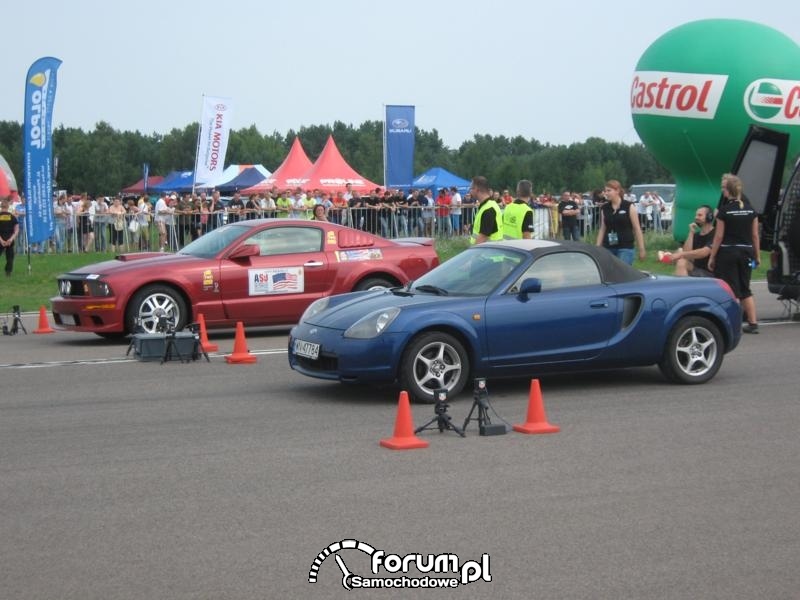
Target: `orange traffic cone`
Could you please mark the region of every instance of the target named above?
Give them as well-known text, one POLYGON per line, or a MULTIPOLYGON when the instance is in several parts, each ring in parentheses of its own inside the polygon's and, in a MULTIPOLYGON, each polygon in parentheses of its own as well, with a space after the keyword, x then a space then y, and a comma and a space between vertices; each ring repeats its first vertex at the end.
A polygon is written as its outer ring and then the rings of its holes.
POLYGON ((538 379, 532 379, 530 389, 529 404, 525 423, 513 425, 513 430, 522 433, 530 434, 547 433, 555 433, 560 431, 560 427, 547 422, 538 379))
POLYGON ((225 356, 226 362, 234 364, 251 364, 257 362, 257 357, 248 351, 245 337, 243 324, 240 320, 236 326, 236 330, 233 353, 225 356))
POLYGON ((206 326, 203 313, 198 314, 198 318, 200 341, 201 347, 203 351, 207 353, 212 352, 217 352, 219 348, 218 344, 211 343, 208 338, 207 333, 206 326))
POLYGON ((393 437, 386 439, 381 439, 379 444, 384 447, 395 450, 413 449, 424 448, 430 446, 428 442, 417 437, 414 433, 409 397, 407 391, 401 391, 399 397, 398 407, 393 437))
POLYGON ((32 332, 35 334, 47 334, 55 332, 49 325, 45 306, 41 306, 39 313, 39 319, 38 328, 32 332))

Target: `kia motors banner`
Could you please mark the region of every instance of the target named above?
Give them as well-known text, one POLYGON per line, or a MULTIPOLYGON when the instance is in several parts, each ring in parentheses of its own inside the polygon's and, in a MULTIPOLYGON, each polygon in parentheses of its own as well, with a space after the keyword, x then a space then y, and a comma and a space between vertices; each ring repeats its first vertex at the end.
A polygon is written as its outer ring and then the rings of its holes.
POLYGON ((415 133, 414 112, 415 106, 386 105, 384 135, 384 180, 386 188, 410 188, 413 180, 415 133))
POLYGON ((52 191, 53 171, 52 130, 51 121, 57 81, 57 71, 62 61, 52 57, 43 57, 34 62, 27 73, 25 89, 23 166, 25 185, 25 215, 24 219, 28 243, 40 243, 51 237, 55 227, 53 213, 52 191))
POLYGON ((217 179, 224 169, 224 163, 229 137, 232 114, 232 106, 231 99, 207 96, 203 96, 203 108, 200 123, 200 128, 194 178, 195 183, 203 183, 217 179))

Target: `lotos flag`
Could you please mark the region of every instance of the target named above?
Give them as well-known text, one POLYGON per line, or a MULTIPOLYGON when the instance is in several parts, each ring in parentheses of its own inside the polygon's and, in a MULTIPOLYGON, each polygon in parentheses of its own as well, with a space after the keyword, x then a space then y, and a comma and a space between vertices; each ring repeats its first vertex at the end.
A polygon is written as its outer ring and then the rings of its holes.
POLYGON ((195 183, 203 183, 214 180, 224 169, 224 162, 228 144, 232 111, 231 99, 207 96, 203 96, 203 107, 201 119, 194 179, 195 183))
POLYGON ((52 57, 43 57, 34 62, 27 73, 25 92, 23 159, 26 203, 24 222, 29 243, 40 243, 52 236, 55 227, 53 215, 52 196, 53 168, 52 125, 51 121, 57 81, 57 71, 62 61, 52 57))
POLYGON ((413 180, 414 152, 415 138, 414 106, 407 106, 387 105, 386 109, 384 129, 384 184, 386 188, 410 188, 413 180))

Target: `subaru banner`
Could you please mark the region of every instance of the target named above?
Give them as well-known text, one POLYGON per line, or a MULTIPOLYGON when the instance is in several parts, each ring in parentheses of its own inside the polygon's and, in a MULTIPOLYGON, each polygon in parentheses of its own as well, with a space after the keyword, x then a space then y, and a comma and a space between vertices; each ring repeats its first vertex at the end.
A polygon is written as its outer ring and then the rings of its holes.
POLYGON ((392 105, 386 105, 384 132, 384 180, 386 188, 410 188, 413 180, 414 152, 415 139, 414 106, 392 105))

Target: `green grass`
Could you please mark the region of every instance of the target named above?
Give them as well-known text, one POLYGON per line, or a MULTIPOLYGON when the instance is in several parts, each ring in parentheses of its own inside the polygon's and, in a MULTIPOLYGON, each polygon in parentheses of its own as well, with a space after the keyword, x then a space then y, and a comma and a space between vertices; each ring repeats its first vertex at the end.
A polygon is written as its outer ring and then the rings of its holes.
MULTIPOLYGON (((43 305, 49 310, 50 306, 49 299, 57 294, 56 279, 58 275, 86 265, 112 259, 114 255, 110 253, 89 253, 85 254, 41 255, 31 255, 30 272, 28 270, 28 259, 26 255, 17 255, 14 272, 10 278, 0 276, 0 314, 7 312, 15 305, 19 305, 23 312, 35 312, 43 305)), ((673 272, 673 267, 657 261, 656 254, 658 250, 674 250, 679 246, 670 235, 657 235, 649 233, 645 236, 648 258, 642 262, 637 260, 634 264, 637 268, 654 273, 669 274, 673 272)), ((469 246, 468 237, 437 240, 437 250, 442 263, 469 246)), ((766 278, 766 272, 769 261, 768 253, 762 252, 761 264, 753 273, 753 280, 762 280, 766 278)), ((1 258, 0 264, 4 264, 1 258)))

